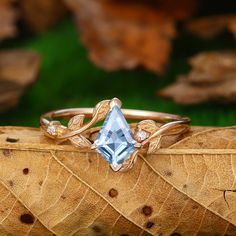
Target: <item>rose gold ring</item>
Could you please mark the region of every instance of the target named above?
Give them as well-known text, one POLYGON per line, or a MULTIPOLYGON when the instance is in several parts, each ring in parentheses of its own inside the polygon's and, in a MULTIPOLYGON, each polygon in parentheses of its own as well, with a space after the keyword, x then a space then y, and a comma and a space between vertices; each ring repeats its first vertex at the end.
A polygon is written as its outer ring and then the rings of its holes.
POLYGON ((117 97, 110 100, 104 100, 97 104, 95 108, 78 108, 58 110, 49 112, 41 116, 40 121, 41 128, 46 136, 55 140, 59 143, 69 141, 77 147, 94 149, 108 162, 114 171, 125 171, 132 168, 139 154, 144 153, 154 153, 161 147, 161 141, 164 136, 180 135, 190 130, 189 124, 191 120, 187 117, 177 115, 158 112, 128 109, 121 109, 121 102, 117 97), (98 122, 104 120, 104 123, 101 129, 92 129, 98 122), (132 126, 127 123, 126 119, 134 120, 139 122, 132 126), (64 119, 69 120, 67 126, 64 125, 58 120, 53 119, 64 119), (86 123, 85 118, 91 118, 86 123))

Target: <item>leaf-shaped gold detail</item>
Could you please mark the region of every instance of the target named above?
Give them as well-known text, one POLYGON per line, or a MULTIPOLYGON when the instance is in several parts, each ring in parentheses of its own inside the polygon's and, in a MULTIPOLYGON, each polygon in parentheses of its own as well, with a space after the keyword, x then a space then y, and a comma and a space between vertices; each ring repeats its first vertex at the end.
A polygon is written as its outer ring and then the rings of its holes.
POLYGON ((82 127, 85 116, 86 115, 81 114, 79 115, 77 115, 71 118, 68 123, 68 128, 71 130, 77 130, 81 127, 82 127))
POLYGON ((160 148, 161 142, 161 137, 156 137, 156 138, 150 141, 149 143, 148 150, 148 155, 149 153, 153 153, 155 152, 160 148))
POLYGON ((90 147, 91 147, 91 142, 86 138, 82 135, 77 135, 79 136, 76 136, 69 138, 70 142, 76 146, 81 148, 90 147))
POLYGON ((160 127, 158 127, 156 122, 152 120, 144 120, 140 122, 137 125, 137 129, 141 129, 151 134, 152 133, 153 133, 160 127))
MULTIPOLYGON (((80 135, 74 136, 70 138, 69 139, 71 143, 75 145, 75 146, 80 148, 91 147, 91 142, 81 134, 80 135)), ((81 114, 79 115, 77 115, 71 118, 68 123, 68 128, 71 130, 79 130, 82 126, 84 121, 85 115, 81 114)))
POLYGON ((94 107, 93 117, 96 117, 97 119, 97 121, 101 121, 101 120, 105 119, 108 113, 110 108, 109 103, 110 105, 110 100, 105 100, 97 104, 95 108, 94 107))

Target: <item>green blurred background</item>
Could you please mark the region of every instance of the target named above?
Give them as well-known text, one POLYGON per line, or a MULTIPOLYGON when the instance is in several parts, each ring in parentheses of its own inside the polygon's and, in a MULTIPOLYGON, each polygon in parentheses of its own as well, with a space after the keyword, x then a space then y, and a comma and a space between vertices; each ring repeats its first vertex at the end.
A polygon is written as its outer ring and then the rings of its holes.
POLYGON ((55 27, 45 32, 35 36, 29 35, 23 35, 15 39, 4 42, 1 46, 3 48, 21 48, 34 49, 41 55, 42 63, 38 81, 30 87, 22 98, 18 107, 0 116, 0 125, 32 126, 39 127, 39 115, 49 110, 73 107, 92 107, 101 100, 116 97, 120 98, 123 102, 123 107, 160 111, 164 112, 177 113, 189 116, 192 120, 192 124, 196 125, 217 126, 236 125, 236 112, 235 105, 230 105, 209 103, 201 105, 187 106, 176 105, 175 103, 161 99, 156 96, 157 91, 174 81, 177 75, 188 72, 190 69, 186 60, 198 52, 222 49, 235 49, 235 42, 233 38, 229 33, 225 33, 212 40, 202 40, 182 32, 173 43, 173 51, 170 62, 165 75, 159 76, 141 69, 133 71, 127 71, 107 72, 98 68, 89 61, 86 50, 80 41, 79 37, 72 19, 68 18, 63 21, 55 27))

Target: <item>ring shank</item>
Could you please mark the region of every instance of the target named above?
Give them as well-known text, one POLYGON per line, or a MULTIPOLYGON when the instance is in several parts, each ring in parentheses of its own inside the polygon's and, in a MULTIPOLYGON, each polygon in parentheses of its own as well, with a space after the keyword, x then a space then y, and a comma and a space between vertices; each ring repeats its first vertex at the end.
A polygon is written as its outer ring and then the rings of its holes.
MULTIPOLYGON (((121 109, 121 110, 124 115, 126 119, 135 120, 141 120, 145 119, 146 120, 148 119, 156 121, 162 123, 172 122, 175 121, 179 121, 182 123, 187 124, 191 122, 190 118, 183 116, 173 114, 158 112, 142 110, 128 109, 121 109)), ((71 117, 82 114, 87 118, 93 117, 92 116, 93 112, 93 108, 71 108, 69 109, 65 109, 49 112, 41 116, 40 121, 41 125, 43 126, 47 126, 51 120, 51 119, 58 118, 70 119, 71 117)))

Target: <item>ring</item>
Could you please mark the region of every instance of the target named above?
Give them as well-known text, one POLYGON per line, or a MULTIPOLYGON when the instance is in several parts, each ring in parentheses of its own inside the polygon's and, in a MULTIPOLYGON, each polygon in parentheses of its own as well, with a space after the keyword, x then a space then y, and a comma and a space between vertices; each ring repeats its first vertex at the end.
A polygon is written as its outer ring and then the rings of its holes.
POLYGON ((94 149, 108 162, 114 171, 126 171, 132 168, 139 154, 144 153, 153 153, 160 149, 162 137, 174 135, 179 135, 189 131, 190 118, 178 115, 157 112, 128 109, 121 109, 122 102, 117 98, 109 100, 104 100, 98 103, 94 109, 90 108, 78 108, 66 109, 48 112, 40 117, 40 121, 41 129, 47 137, 54 139, 59 143, 69 141, 75 146, 81 148, 87 148, 94 149), (140 121, 132 127, 127 123, 126 119, 140 121), (99 122, 105 120, 101 128, 97 128, 91 129, 99 122), (64 119, 69 120, 66 127, 57 119, 64 119), (86 117, 91 119, 85 122, 86 117))

